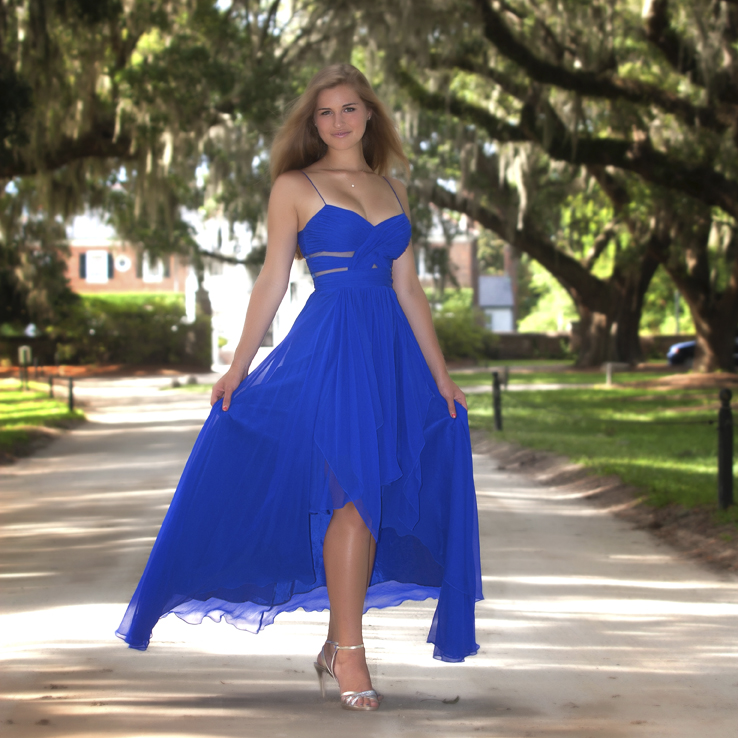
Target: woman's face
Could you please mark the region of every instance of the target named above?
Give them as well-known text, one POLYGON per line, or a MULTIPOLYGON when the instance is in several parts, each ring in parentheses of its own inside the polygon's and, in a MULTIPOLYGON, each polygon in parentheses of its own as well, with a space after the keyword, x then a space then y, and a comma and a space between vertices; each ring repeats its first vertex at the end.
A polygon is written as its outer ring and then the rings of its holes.
POLYGON ((344 84, 321 91, 318 96, 314 116, 314 121, 321 138, 329 147, 343 150, 348 149, 360 143, 365 131, 367 122, 371 116, 371 112, 359 95, 351 86, 344 84))

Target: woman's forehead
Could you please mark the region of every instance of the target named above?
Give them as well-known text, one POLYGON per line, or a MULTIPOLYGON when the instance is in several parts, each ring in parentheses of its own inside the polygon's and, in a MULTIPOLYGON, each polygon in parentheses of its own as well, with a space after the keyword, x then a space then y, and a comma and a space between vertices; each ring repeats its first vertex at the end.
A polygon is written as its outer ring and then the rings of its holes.
POLYGON ((339 108, 349 104, 360 104, 362 101, 360 96, 354 88, 347 84, 342 84, 335 87, 322 90, 317 97, 316 105, 316 109, 327 108, 339 108))

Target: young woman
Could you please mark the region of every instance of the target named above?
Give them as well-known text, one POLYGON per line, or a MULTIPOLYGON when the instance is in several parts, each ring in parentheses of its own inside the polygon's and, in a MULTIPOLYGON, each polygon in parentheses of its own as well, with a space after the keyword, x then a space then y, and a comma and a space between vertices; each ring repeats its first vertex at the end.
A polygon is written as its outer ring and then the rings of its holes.
POLYGON ((411 253, 408 197, 401 183, 386 176, 393 161, 407 165, 394 124, 362 74, 350 65, 332 65, 315 76, 278 133, 272 151, 273 187, 269 204, 267 255, 251 296, 242 336, 230 370, 212 388, 212 409, 191 454, 141 580, 117 634, 134 648, 146 649, 156 620, 171 612, 194 624, 208 616, 257 633, 283 611, 331 609, 327 638, 315 663, 322 691, 325 674, 338 680, 343 708, 376 710, 381 698, 372 687, 363 647, 362 616, 366 609, 435 597, 438 603, 428 640, 435 644, 435 658, 457 662, 479 650, 474 638, 474 605, 481 595, 477 518, 465 397, 447 373, 411 253), (286 291, 291 263, 296 254, 306 258, 316 289, 285 340, 249 375, 247 371, 286 291))

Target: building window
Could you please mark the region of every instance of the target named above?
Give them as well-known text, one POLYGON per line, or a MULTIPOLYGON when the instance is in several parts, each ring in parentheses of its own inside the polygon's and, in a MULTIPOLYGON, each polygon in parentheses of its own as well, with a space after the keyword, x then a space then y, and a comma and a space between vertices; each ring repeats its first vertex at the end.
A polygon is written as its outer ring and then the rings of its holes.
POLYGON ((164 266, 161 260, 157 259, 151 259, 148 255, 144 255, 142 261, 142 278, 145 283, 153 283, 162 282, 164 278, 164 266))
POLYGON ((513 314, 511 308, 483 308, 487 318, 487 328, 494 332, 514 332, 514 327, 513 314))
POLYGON ((111 256, 106 250, 90 250, 83 255, 84 259, 80 258, 80 276, 84 273, 84 277, 87 283, 94 284, 105 284, 109 280, 111 256))

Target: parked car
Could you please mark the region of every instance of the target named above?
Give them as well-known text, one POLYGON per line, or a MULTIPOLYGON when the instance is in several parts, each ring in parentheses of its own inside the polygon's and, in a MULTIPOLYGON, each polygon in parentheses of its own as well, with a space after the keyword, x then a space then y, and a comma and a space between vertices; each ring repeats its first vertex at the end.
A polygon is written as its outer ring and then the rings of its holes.
MULTIPOLYGON (((686 341, 672 345, 667 352, 667 359, 669 364, 674 366, 681 365, 686 365, 691 366, 694 359, 696 343, 695 341, 686 341)), ((734 360, 738 366, 738 339, 736 337, 734 355, 734 360)))
POLYGON ((674 366, 692 362, 695 355, 696 341, 685 341, 673 345, 669 348, 666 356, 669 364, 674 366))

